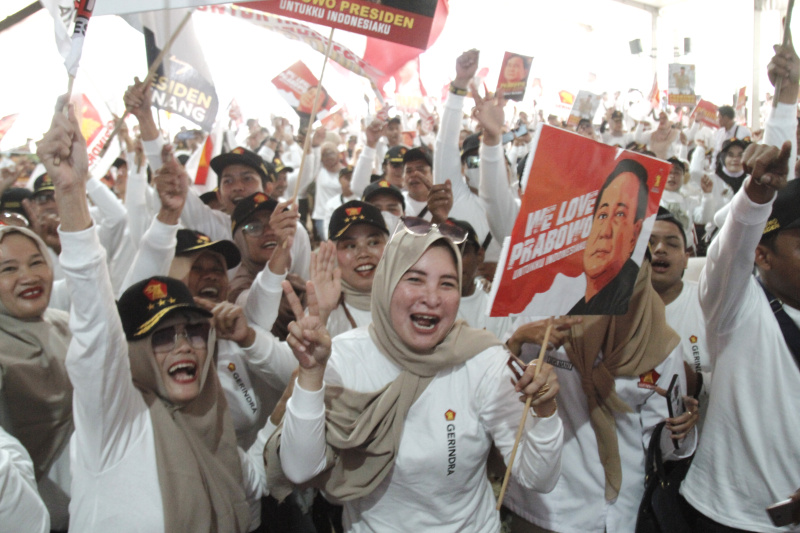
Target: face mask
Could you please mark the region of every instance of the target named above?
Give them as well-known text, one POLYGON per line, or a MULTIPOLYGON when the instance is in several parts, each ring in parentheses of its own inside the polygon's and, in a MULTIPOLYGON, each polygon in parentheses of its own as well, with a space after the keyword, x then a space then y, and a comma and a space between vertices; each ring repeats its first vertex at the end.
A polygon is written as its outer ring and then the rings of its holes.
POLYGON ((480 174, 480 168, 467 168, 465 171, 465 175, 468 181, 469 186, 477 188, 479 184, 480 174))
POLYGON ((381 214, 386 224, 390 236, 394 234, 395 229, 400 222, 400 217, 397 216, 387 211, 381 211, 381 214))

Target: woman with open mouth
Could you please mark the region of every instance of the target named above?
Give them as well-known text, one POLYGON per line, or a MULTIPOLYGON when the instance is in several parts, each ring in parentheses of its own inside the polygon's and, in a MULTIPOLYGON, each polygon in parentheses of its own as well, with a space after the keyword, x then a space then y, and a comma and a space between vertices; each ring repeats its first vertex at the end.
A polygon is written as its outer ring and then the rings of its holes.
POLYGON ((252 520, 247 500, 261 497, 260 481, 248 456, 237 449, 235 432, 213 361, 216 346, 215 331, 210 322, 211 313, 197 306, 186 285, 169 277, 149 277, 126 289, 116 305, 103 250, 88 210, 85 181, 89 175, 85 141, 71 105, 65 117, 66 98, 61 97, 50 129, 39 143, 37 152, 53 181, 61 219, 59 233, 64 245, 60 259, 72 298, 70 326, 73 335, 67 352, 66 365, 73 387, 72 495, 70 530, 85 532, 207 532, 248 532, 252 520))
MULTIPOLYGON (((51 257, 45 244, 33 231, 23 227, 0 226, 0 347, 0 425, 21 442, 31 457, 38 487, 50 516, 50 528, 56 531, 66 531, 69 520, 68 511, 70 488, 69 455, 69 440, 74 428, 72 416, 72 389, 64 362, 71 336, 66 312, 48 308, 54 283, 51 257)), ((13 521, 3 525, 15 529, 13 521)))
POLYGON ((508 461, 520 419, 520 404, 512 400, 516 396, 534 395, 532 414, 528 416, 512 474, 523 484, 541 491, 549 491, 559 476, 563 428, 553 398, 559 387, 551 366, 545 364, 535 379, 535 364, 528 367, 517 383, 507 363, 510 356, 493 334, 471 328, 455 318, 460 300, 461 258, 455 242, 466 237, 456 228, 417 222, 412 227, 402 224, 388 244, 374 275, 371 324, 339 335, 332 341, 320 316, 313 282, 308 285, 308 315, 285 284, 297 318, 287 339, 299 362, 299 375, 280 430, 273 435, 266 452, 270 493, 281 499, 295 483, 308 483, 325 491, 327 497, 344 503, 344 528, 349 531, 500 531, 500 522, 485 464, 493 441, 508 461))

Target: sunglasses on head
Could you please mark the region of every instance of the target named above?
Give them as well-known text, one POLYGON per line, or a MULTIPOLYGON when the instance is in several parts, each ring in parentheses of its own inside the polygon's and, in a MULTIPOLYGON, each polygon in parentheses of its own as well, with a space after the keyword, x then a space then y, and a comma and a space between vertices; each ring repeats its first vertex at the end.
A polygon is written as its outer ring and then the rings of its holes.
POLYGON ((180 337, 184 337, 191 347, 198 349, 206 347, 210 329, 210 325, 207 321, 201 323, 176 325, 165 327, 154 332, 151 337, 151 342, 154 353, 164 353, 172 351, 178 344, 180 337))
POLYGON ((405 216, 401 218, 401 224, 398 224, 395 234, 402 229, 411 234, 417 236, 426 236, 432 231, 436 231, 443 236, 447 238, 457 245, 464 243, 467 238, 467 232, 460 227, 450 222, 446 222, 440 225, 418 217, 405 216))

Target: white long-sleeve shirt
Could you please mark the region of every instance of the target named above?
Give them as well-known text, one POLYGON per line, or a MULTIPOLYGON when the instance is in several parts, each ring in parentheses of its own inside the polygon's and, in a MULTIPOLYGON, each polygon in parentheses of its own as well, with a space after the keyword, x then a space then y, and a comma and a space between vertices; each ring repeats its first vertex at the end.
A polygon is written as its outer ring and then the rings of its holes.
POLYGON ((7 433, 0 426, 0 533, 15 533, 19 532, 34 533, 48 533, 50 529, 50 519, 47 509, 37 491, 33 465, 32 461, 27 451, 18 440, 7 433))
MULTIPOLYGON (((521 517, 545 529, 567 533, 621 533, 634 531, 638 509, 644 490, 645 464, 646 453, 654 427, 669 416, 667 401, 651 388, 640 387, 642 380, 640 376, 629 377, 619 376, 614 379, 615 390, 619 397, 633 409, 631 413, 614 413, 622 472, 622 479, 618 497, 612 503, 605 500, 605 475, 598 452, 596 435, 591 427, 586 397, 581 385, 581 376, 570 361, 563 348, 548 353, 545 360, 554 366, 560 387, 558 393, 559 413, 564 425, 564 448, 562 454, 562 472, 554 489, 545 495, 521 487, 513 478, 510 482, 505 504, 521 517)), ((666 390, 674 374, 678 374, 682 392, 687 390, 681 350, 676 349, 655 369, 658 386, 666 390)), ((663 431, 660 446, 665 461, 687 457, 695 450, 697 432, 693 429, 691 435, 684 439, 679 450, 675 449, 668 431, 663 431)), ((539 346, 526 345, 523 350, 538 354, 539 346)))
MULTIPOLYGON (((438 373, 408 412, 393 469, 370 495, 344 504, 344 526, 349 531, 452 531, 497 532, 500 526, 493 493, 486 475, 486 460, 493 441, 507 461, 511 452, 522 412, 510 379, 512 375, 506 364, 508 354, 501 347, 491 347, 462 364, 438 373)), ((286 411, 280 452, 283 469, 289 479, 297 481, 314 477, 325 465, 324 390, 309 392, 296 385, 286 411)), ((400 368, 383 356, 372 341, 366 328, 359 328, 335 337, 325 377, 326 383, 364 392, 379 390, 400 375, 400 368)), ((559 476, 562 427, 559 417, 535 418, 528 416, 512 474, 525 485, 544 491, 550 490, 559 476)))
MULTIPOLYGON (((60 232, 63 249, 60 259, 72 296, 70 326, 73 336, 67 353, 66 366, 73 385, 73 415, 75 427, 71 443, 71 463, 73 472, 72 495, 70 506, 70 530, 88 533, 113 531, 122 532, 164 533, 163 503, 158 476, 154 431, 149 410, 141 394, 133 385, 127 352, 128 347, 117 312, 105 262, 105 253, 99 243, 95 229, 91 228, 77 232, 60 232)), ((258 484, 260 479, 246 454, 240 450, 246 493, 249 499, 259 498, 263 489, 258 484)))

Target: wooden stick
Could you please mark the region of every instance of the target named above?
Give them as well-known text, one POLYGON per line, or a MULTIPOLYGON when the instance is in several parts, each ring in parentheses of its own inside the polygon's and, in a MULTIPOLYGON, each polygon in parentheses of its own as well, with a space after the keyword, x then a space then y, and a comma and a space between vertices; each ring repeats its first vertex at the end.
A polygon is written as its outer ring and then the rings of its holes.
MULTIPOLYGON (((523 432, 526 419, 533 399, 533 394, 527 398, 521 420, 518 429, 515 442, 512 450, 504 477, 497 503, 496 508, 499 511, 502 505, 519 443, 523 432)), ((541 370, 553 325, 554 318, 550 316, 547 326, 537 362, 534 378, 538 377, 541 370)))
MULTIPOLYGON (((784 22, 782 48, 785 48, 789 43, 789 36, 791 35, 790 26, 794 0, 789 0, 787 8, 787 13, 784 22)), ((772 103, 772 108, 777 108, 782 84, 783 78, 777 78, 775 85, 775 92, 772 103)))
MULTIPOLYGON (((150 67, 144 81, 145 87, 150 84, 157 70, 161 65, 166 55, 169 51, 175 40, 188 22, 194 10, 190 10, 184 17, 150 67)), ((125 120, 130 113, 126 110, 123 114, 117 121, 105 144, 99 154, 99 158, 102 158, 108 150, 112 141, 121 129, 125 120)))
POLYGON ((303 171, 307 157, 307 152, 310 144, 310 140, 313 134, 312 127, 315 121, 321 96, 322 82, 324 76, 325 68, 329 59, 332 46, 332 40, 334 33, 334 28, 332 27, 330 32, 328 45, 327 45, 325 57, 319 79, 311 114, 309 118, 308 129, 305 137, 303 149, 303 155, 299 169, 292 198, 290 203, 295 203, 299 193, 300 182, 303 175, 303 171))

